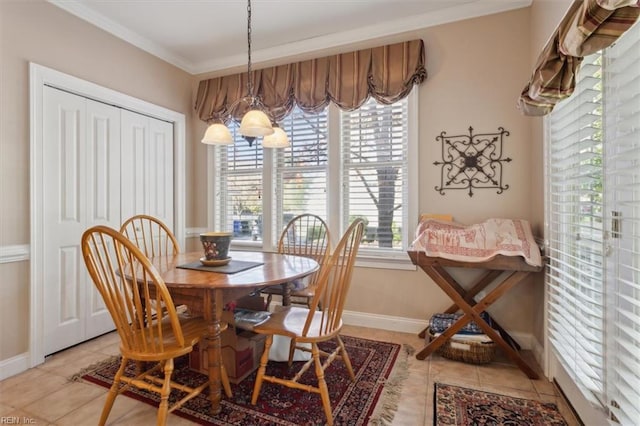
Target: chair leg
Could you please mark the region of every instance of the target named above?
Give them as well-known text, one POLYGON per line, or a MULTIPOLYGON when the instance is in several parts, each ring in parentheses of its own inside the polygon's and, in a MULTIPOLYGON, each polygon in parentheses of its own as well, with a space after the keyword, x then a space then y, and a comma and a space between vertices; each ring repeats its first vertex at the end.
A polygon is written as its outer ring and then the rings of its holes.
POLYGON ((114 380, 112 385, 107 395, 107 398, 104 405, 99 422, 99 426, 105 425, 115 400, 115 399, 119 393, 119 389, 121 381, 121 378, 125 371, 128 359, 123 356, 120 367, 114 376, 114 380))
POLYGON ((270 348, 272 345, 273 335, 267 335, 265 342, 265 348, 260 361, 260 366, 258 370, 254 386, 251 402, 252 405, 256 405, 258 397, 260 392, 268 361, 269 354, 270 348))
POLYGON ((171 378, 174 368, 173 359, 170 359, 163 362, 164 366, 163 365, 164 375, 164 380, 163 385, 161 391, 159 409, 158 407, 157 424, 159 426, 164 426, 166 423, 168 411, 168 400, 171 390, 171 378))
POLYGON ((296 347, 296 340, 293 338, 291 338, 289 350, 288 366, 291 367, 293 362, 293 358, 295 353, 296 347))
POLYGON ((318 347, 316 343, 312 343, 312 356, 314 360, 315 366, 315 370, 318 382, 318 386, 328 426, 333 426, 333 418, 331 406, 328 389, 326 382, 324 378, 324 370, 320 356, 318 347))
POLYGON ((348 371, 350 377, 352 381, 355 381, 355 377, 351 362, 343 342, 342 341, 339 335, 336 336, 340 349, 342 358, 345 365, 348 371))

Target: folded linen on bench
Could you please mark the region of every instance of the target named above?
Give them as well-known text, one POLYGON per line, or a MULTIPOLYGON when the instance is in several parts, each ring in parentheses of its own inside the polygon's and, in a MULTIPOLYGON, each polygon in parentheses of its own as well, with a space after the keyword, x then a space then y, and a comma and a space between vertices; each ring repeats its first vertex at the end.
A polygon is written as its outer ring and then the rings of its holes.
POLYGON ((503 219, 493 218, 478 224, 466 225, 458 223, 433 219, 427 219, 421 222, 416 231, 416 237, 412 244, 412 249, 418 251, 424 251, 427 256, 467 262, 480 262, 487 261, 498 255, 513 256, 522 256, 527 264, 534 266, 542 266, 540 250, 533 237, 528 221, 520 219, 503 219))

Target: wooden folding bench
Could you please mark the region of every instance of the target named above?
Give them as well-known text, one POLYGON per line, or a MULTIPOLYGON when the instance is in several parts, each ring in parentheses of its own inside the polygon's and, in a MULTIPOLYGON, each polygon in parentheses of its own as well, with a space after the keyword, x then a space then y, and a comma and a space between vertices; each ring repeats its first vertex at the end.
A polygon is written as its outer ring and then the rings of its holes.
MULTIPOLYGON (((498 255, 488 261, 474 262, 467 262, 427 256, 423 251, 410 251, 408 253, 413 263, 424 271, 454 302, 445 312, 452 313, 461 310, 464 314, 448 328, 417 353, 416 358, 423 360, 436 350, 468 323, 473 320, 504 352, 530 379, 538 379, 538 375, 522 358, 518 352, 506 341, 511 339, 504 332, 505 338, 479 315, 509 290, 533 272, 538 272, 542 270, 543 266, 533 266, 525 262, 523 256, 510 256, 498 255), (448 273, 445 267, 474 268, 487 270, 467 291, 448 273), (476 302, 474 297, 504 273, 508 272, 500 282, 480 300, 476 302)), ((426 330, 422 330, 419 337, 424 337, 426 330)))

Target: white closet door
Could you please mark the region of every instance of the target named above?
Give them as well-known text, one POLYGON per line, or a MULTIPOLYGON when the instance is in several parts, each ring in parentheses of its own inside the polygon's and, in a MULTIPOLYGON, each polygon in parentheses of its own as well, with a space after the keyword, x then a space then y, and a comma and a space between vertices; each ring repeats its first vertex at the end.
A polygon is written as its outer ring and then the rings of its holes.
POLYGON ((136 214, 149 214, 162 220, 170 229, 174 230, 173 197, 173 124, 126 110, 122 110, 122 141, 121 217, 123 221, 136 214))
MULTIPOLYGON (((86 180, 87 224, 86 228, 97 225, 105 225, 119 230, 120 222, 120 112, 118 108, 94 101, 87 100, 87 121, 86 154, 87 169, 84 175, 86 180)), ((102 298, 91 281, 83 262, 82 269, 86 277, 89 292, 87 296, 85 316, 86 326, 85 340, 115 329, 112 319, 105 306, 102 298)))
POLYGON ((44 327, 44 345, 46 355, 113 329, 113 324, 88 278, 82 256, 80 244, 81 236, 85 229, 96 224, 119 225, 119 163, 119 110, 63 91, 47 87, 44 91, 44 104, 43 147, 45 160, 43 164, 44 224, 44 296, 45 304, 44 327))

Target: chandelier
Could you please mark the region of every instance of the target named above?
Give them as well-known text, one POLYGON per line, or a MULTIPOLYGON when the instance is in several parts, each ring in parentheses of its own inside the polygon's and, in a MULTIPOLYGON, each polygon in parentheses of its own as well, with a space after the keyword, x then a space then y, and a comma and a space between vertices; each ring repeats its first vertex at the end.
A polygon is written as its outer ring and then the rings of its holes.
MULTIPOLYGON (((230 106, 229 110, 233 111, 236 106, 241 103, 245 103, 249 106, 249 110, 244 114, 240 123, 239 132, 248 142, 251 147, 256 137, 263 137, 262 146, 266 148, 282 148, 290 145, 289 140, 285 132, 265 113, 262 101, 253 94, 253 80, 251 76, 252 65, 251 60, 251 0, 247 0, 247 37, 248 51, 247 72, 247 96, 236 101, 230 106)), ((226 145, 233 144, 233 139, 229 130, 225 124, 219 121, 209 125, 201 142, 206 144, 219 145, 226 145)))

